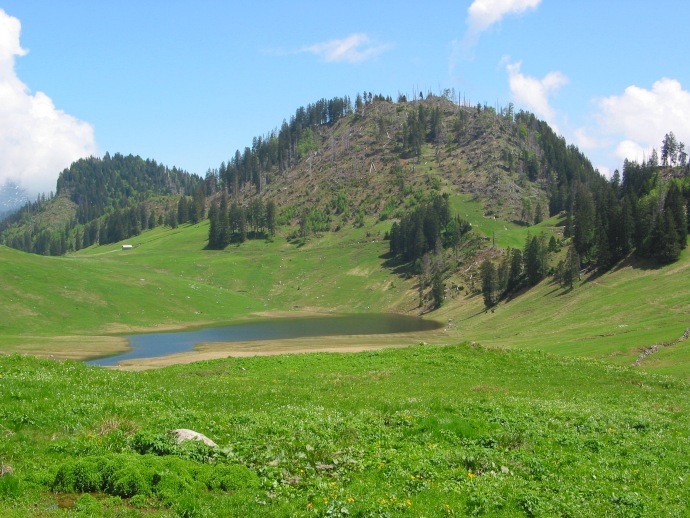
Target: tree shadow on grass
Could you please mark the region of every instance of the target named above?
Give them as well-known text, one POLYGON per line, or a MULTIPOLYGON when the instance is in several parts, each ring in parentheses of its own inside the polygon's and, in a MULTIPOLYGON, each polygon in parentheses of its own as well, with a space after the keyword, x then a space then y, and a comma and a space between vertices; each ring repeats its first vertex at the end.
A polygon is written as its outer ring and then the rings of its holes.
POLYGON ((634 269, 645 270, 658 270, 666 266, 654 260, 637 256, 635 254, 631 254, 617 263, 608 271, 615 272, 629 267, 634 269))
POLYGON ((596 269, 589 274, 581 283, 583 286, 590 283, 594 283, 607 274, 620 271, 626 268, 630 268, 645 271, 657 271, 663 268, 667 264, 662 264, 652 259, 638 257, 633 254, 631 254, 617 263, 612 267, 608 269, 596 269))
POLYGON ((415 274, 414 267, 411 262, 407 262, 391 253, 389 252, 378 257, 383 260, 382 266, 390 270, 397 275, 404 278, 409 278, 415 274))

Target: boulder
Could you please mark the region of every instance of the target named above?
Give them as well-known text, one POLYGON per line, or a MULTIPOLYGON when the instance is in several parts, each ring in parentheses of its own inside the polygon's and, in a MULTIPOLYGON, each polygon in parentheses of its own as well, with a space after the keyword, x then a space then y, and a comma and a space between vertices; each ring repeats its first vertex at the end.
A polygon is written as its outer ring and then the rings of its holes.
POLYGON ((203 434, 194 431, 189 429, 177 429, 170 431, 175 437, 178 443, 190 440, 196 440, 204 442, 207 445, 211 447, 217 447, 217 444, 203 434))

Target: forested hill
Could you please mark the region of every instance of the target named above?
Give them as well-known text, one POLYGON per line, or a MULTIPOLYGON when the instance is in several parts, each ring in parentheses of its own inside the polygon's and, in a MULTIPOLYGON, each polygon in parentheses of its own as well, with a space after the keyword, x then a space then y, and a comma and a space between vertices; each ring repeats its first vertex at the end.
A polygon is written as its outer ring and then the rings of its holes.
POLYGON ((193 193, 201 179, 197 176, 189 174, 174 167, 169 168, 157 163, 153 160, 145 160, 137 156, 123 156, 117 152, 112 158, 107 152, 102 159, 92 158, 79 160, 61 173, 57 181, 56 196, 64 194, 77 205, 77 223, 85 223, 102 215, 112 207, 126 207, 133 201, 139 202, 157 196, 166 196, 193 193))
POLYGON ((306 205, 323 210, 345 203, 345 209, 354 219, 359 211, 367 215, 391 215, 414 192, 472 193, 486 203, 488 212, 506 219, 531 223, 538 207, 542 217, 565 209, 572 184, 600 184, 602 179, 585 156, 554 133, 548 125, 528 112, 515 112, 512 105, 500 108, 456 100, 449 91, 442 96, 431 95, 410 101, 401 95, 396 103, 381 95, 358 95, 353 105, 348 97, 323 100, 297 110, 291 118, 265 137, 254 137, 253 143, 211 172, 231 195, 244 196, 258 194, 273 198, 282 210, 301 209, 306 205), (525 199, 531 207, 524 211, 525 199))
POLYGON ((0 229, 5 244, 21 250, 40 254, 57 255, 96 243, 115 242, 155 225, 166 213, 174 197, 194 193, 203 182, 199 176, 192 175, 175 167, 169 168, 150 159, 145 160, 138 156, 106 153, 103 158, 92 157, 78 160, 60 174, 57 181, 55 194, 48 197, 42 196, 35 201, 25 204, 19 211, 2 221, 0 229))
MULTIPOLYGON (((441 95, 390 98, 369 93, 321 100, 299 109, 279 126, 207 172, 205 179, 137 157, 117 155, 80 160, 60 175, 54 198, 37 200, 0 225, 2 243, 39 254, 60 254, 94 244, 121 241, 155 225, 171 225, 211 218, 208 248, 222 248, 232 241, 241 242, 249 236, 262 236, 276 231, 305 239, 316 233, 385 220, 399 221, 391 251, 412 262, 437 249, 436 241, 450 247, 467 226, 448 211, 448 200, 468 194, 483 206, 483 217, 530 226, 560 214, 565 243, 575 252, 567 256, 580 267, 608 268, 633 251, 666 262, 675 260, 686 243, 688 205, 690 201, 690 171, 683 145, 669 133, 663 143, 661 164, 655 154, 643 164, 628 162, 610 180, 599 174, 584 155, 531 113, 514 110, 513 104, 503 107, 469 103, 447 90, 441 95)), ((550 269, 545 260, 540 270, 544 276, 550 269)))

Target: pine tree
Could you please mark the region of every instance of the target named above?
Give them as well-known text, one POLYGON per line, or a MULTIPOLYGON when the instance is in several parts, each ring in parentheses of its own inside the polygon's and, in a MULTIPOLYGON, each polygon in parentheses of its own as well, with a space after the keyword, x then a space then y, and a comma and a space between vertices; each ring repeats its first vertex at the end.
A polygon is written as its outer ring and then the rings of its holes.
POLYGON ((229 219, 228 200, 228 196, 226 191, 223 191, 221 198, 218 214, 218 248, 224 248, 231 242, 231 232, 229 219))
POLYGON ((510 293, 518 290, 522 284, 523 268, 523 259, 521 251, 516 248, 510 250, 510 268, 508 276, 507 290, 510 293))
POLYGON ((443 281, 442 273, 440 271, 436 271, 432 274, 431 285, 431 293, 435 308, 439 308, 443 303, 445 295, 445 285, 443 281))
POLYGON ((209 227, 208 248, 215 249, 221 249, 221 237, 219 211, 218 201, 214 200, 211 205, 208 216, 209 216, 209 227))
POLYGON ((487 259, 482 264, 480 268, 480 273, 482 285, 482 292, 485 306, 488 308, 493 306, 497 303, 498 287, 498 277, 496 269, 492 262, 487 259))
POLYGON ((205 214, 206 186, 205 182, 200 182, 196 189, 195 189, 192 201, 188 208, 189 216, 189 221, 194 224, 198 223, 204 219, 205 214))
POLYGON ((524 265, 528 286, 536 286, 542 280, 542 272, 543 268, 541 260, 542 255, 540 248, 538 236, 528 236, 524 254, 524 265))
POLYGON ((686 248, 688 232, 685 202, 682 192, 676 181, 672 181, 666 196, 664 212, 665 210, 671 214, 675 230, 678 236, 678 244, 681 249, 686 248))
POLYGON ((274 200, 269 200, 266 205, 266 210, 265 208, 266 216, 265 216, 267 231, 270 238, 274 237, 276 232, 276 206, 274 200))
POLYGON ((592 194, 588 189, 583 186, 578 189, 575 199, 575 208, 573 238, 576 250, 580 256, 586 259, 588 258, 594 244, 596 224, 596 216, 594 203, 592 194))
POLYGON ((610 267, 613 259, 613 255, 610 248, 609 237, 606 227, 603 220, 604 216, 601 212, 597 219, 597 224, 595 236, 596 241, 595 252, 595 260, 598 267, 604 270, 610 267))
POLYGON ((678 234, 676 230, 674 218, 670 211, 665 211, 659 216, 652 235, 652 248, 655 258, 662 263, 670 263, 675 261, 679 258, 681 250, 678 234))
POLYGON ((562 284, 571 288, 573 287, 574 279, 579 276, 580 261, 577 252, 573 246, 568 248, 562 274, 562 284))
POLYGON ((182 195, 178 202, 177 220, 178 224, 183 224, 188 222, 189 218, 189 210, 186 196, 182 195))

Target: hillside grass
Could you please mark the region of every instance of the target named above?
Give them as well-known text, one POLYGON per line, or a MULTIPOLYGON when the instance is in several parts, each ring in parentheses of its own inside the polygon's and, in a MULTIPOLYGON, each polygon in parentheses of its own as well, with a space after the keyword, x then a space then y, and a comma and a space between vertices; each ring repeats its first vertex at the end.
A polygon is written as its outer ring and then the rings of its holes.
POLYGON ((384 516, 400 514, 410 516, 685 516, 690 491, 684 480, 690 467, 688 384, 680 380, 586 360, 534 352, 459 346, 424 346, 351 354, 313 354, 226 359, 136 373, 99 369, 75 362, 58 362, 14 355, 0 357, 0 387, 4 396, 0 417, 0 465, 6 474, 0 478, 0 512, 5 516, 384 516), (220 446, 216 449, 197 444, 176 446, 166 431, 186 427, 207 435, 220 446))
POLYGON ((279 236, 274 241, 250 240, 240 246, 232 245, 222 251, 205 249, 209 226, 207 221, 198 225, 153 229, 127 241, 135 249, 122 251, 121 243, 89 248, 66 257, 41 257, 0 247, 0 270, 2 277, 0 312, 0 346, 4 352, 46 353, 62 357, 94 356, 101 342, 105 354, 124 349, 126 342, 116 338, 127 333, 229 323, 267 312, 385 312, 399 308, 412 283, 391 274, 382 264, 389 245, 381 237, 390 224, 383 224, 373 231, 355 227, 295 244, 279 236))
MULTIPOLYGON (((449 323, 447 328, 428 337, 328 338, 332 347, 407 347, 352 353, 321 353, 228 358, 138 372, 116 371, 18 355, 0 355, 0 513, 4 516, 249 516, 332 515, 641 516, 684 516, 690 492, 684 479, 690 466, 689 407, 690 341, 661 349, 636 368, 628 367, 644 347, 677 339, 690 324, 688 307, 690 255, 686 249, 678 262, 662 268, 628 260, 604 275, 586 277, 569 291, 548 280, 487 312, 479 295, 466 288, 450 297, 431 317, 449 323), (166 431, 186 427, 210 436, 220 448, 175 445, 166 431)), ((135 249, 123 251, 120 244, 90 248, 62 258, 39 257, 0 247, 0 350, 78 358, 124 349, 122 333, 188 327, 309 312, 420 311, 415 282, 387 256, 388 244, 382 237, 391 223, 368 221, 364 228, 347 228, 303 241, 256 240, 221 251, 204 250, 208 223, 174 229, 156 228, 128 241, 135 249)), ((557 219, 500 233, 509 223, 484 217, 480 203, 458 198, 459 213, 499 246, 523 246, 528 232, 558 231, 557 219)), ((240 344, 240 354, 320 350, 324 339, 296 339, 277 344, 240 344)), ((221 345, 205 345, 185 360, 226 355, 221 345)))
POLYGON ((451 196, 449 205, 452 213, 457 213, 463 219, 472 224, 472 230, 491 239, 492 245, 503 249, 512 248, 523 249, 525 245, 528 235, 534 236, 542 232, 562 238, 561 222, 558 216, 547 219, 536 225, 529 226, 503 220, 493 216, 486 216, 483 203, 468 194, 451 196))
MULTIPOLYGON (((126 350, 122 335, 137 332, 224 324, 251 318, 332 312, 344 313, 393 311, 419 313, 416 279, 390 260, 384 235, 391 223, 369 220, 363 228, 345 227, 341 230, 291 242, 280 236, 271 241, 253 240, 218 251, 205 249, 209 223, 151 230, 127 241, 135 249, 122 251, 121 244, 92 247, 67 257, 40 257, 0 247, 1 296, 0 303, 0 345, 2 351, 84 358, 126 350)), ((603 275, 586 277, 571 290, 560 288, 550 278, 487 312, 470 282, 462 292, 449 292, 443 307, 428 317, 452 322, 447 331, 421 340, 431 343, 477 342, 490 346, 537 349, 564 355, 594 357, 618 365, 631 365, 644 348, 678 339, 690 325, 687 301, 690 290, 690 255, 686 249, 678 262, 663 268, 631 259, 603 275)), ((475 233, 495 238, 497 247, 522 247, 528 235, 543 231, 559 235, 559 220, 554 218, 528 228, 485 216, 480 202, 467 197, 452 197, 453 210, 472 223, 475 233)), ((690 378, 690 343, 681 343, 653 354, 641 367, 690 378)), ((354 351, 358 344, 351 342, 342 346, 354 351)), ((395 345, 387 339, 376 343, 395 345)))
MULTIPOLYGON (((616 365, 632 365, 645 347, 677 341, 690 326, 690 307, 688 303, 690 292, 690 253, 686 248, 677 263, 662 268, 633 258, 623 262, 606 274, 583 277, 572 289, 564 289, 549 278, 537 286, 501 303, 490 312, 485 309, 480 295, 459 297, 437 312, 439 317, 452 318, 456 328, 450 333, 458 339, 469 339, 490 346, 536 349, 558 354, 596 358, 616 365)), ((690 340, 663 349, 646 359, 641 367, 690 379, 690 340)))

